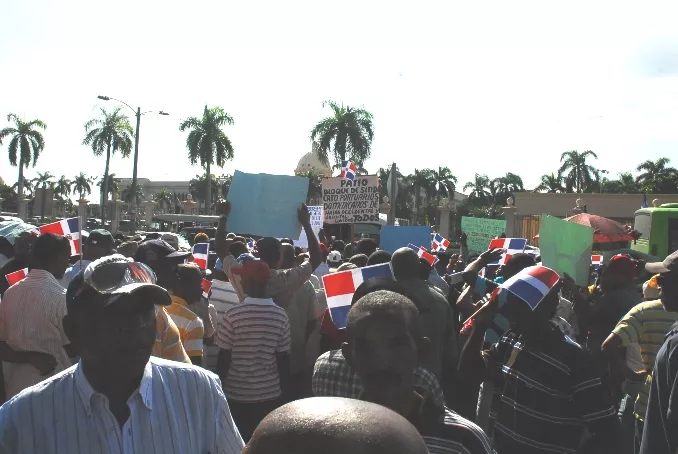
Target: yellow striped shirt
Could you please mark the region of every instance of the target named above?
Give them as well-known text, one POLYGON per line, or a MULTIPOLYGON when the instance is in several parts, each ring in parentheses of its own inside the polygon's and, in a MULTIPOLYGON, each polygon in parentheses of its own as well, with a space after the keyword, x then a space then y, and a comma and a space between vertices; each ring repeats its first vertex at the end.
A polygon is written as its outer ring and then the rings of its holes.
MULTIPOLYGON (((664 341, 666 335, 672 326, 678 319, 678 313, 666 311, 660 300, 641 303, 637 305, 627 313, 617 325, 613 331, 621 340, 624 347, 636 342, 640 347, 641 357, 645 370, 651 372, 654 366, 655 358, 664 341)), ((640 391, 634 407, 634 415, 640 420, 644 422, 652 376, 648 375, 647 379, 640 391)))
POLYGON ((152 351, 152 355, 158 357, 169 360, 190 364, 191 362, 181 342, 179 330, 175 324, 171 319, 164 308, 156 306, 156 340, 152 351))
POLYGON ((180 338, 184 348, 189 357, 202 357, 203 352, 204 325, 202 320, 193 312, 189 309, 186 301, 176 295, 172 295, 172 304, 166 308, 167 312, 179 330, 180 338))

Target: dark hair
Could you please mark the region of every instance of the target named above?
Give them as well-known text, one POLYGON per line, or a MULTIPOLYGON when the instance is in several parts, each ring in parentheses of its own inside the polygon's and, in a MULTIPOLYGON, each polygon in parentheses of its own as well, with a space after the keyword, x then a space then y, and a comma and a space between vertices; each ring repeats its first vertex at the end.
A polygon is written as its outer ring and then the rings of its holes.
POLYGON ((377 243, 371 238, 363 238, 358 242, 357 247, 357 253, 364 254, 369 257, 372 254, 377 250, 377 243))
POLYGON ((243 242, 241 243, 247 244, 247 241, 245 237, 241 236, 235 236, 233 239, 234 243, 236 241, 243 242))
POLYGON ((502 274, 505 280, 510 278, 519 272, 528 267, 536 265, 535 256, 531 254, 522 253, 518 253, 513 255, 509 261, 503 266, 502 274))
POLYGON ((336 240, 332 242, 331 246, 331 250, 336 250, 343 253, 344 252, 345 244, 342 240, 336 240))
POLYGON ((423 258, 419 258, 420 270, 420 272, 419 277, 423 280, 428 280, 432 267, 430 263, 424 258, 422 257, 423 258))
POLYGON ((283 243, 280 248, 281 262, 280 266, 284 269, 292 268, 294 266, 294 262, 296 257, 295 253, 295 249, 292 245, 287 243, 283 243))
POLYGON ((359 299, 370 293, 378 291, 383 291, 385 290, 400 294, 413 301, 414 299, 410 292, 401 284, 389 278, 369 278, 359 285, 352 297, 351 305, 355 304, 359 299))
POLYGON ((347 317, 346 328, 350 339, 353 332, 357 318, 366 313, 374 317, 386 317, 401 316, 405 318, 411 335, 418 340, 421 336, 422 328, 418 310, 415 304, 407 297, 401 294, 386 290, 379 290, 368 294, 359 299, 354 305, 352 305, 347 317))
POLYGON ((368 260, 368 256, 364 254, 355 254, 357 255, 353 255, 350 259, 349 262, 354 264, 355 265, 360 268, 363 267, 367 266, 368 260))
POLYGON ((377 250, 369 256, 367 266, 375 265, 380 264, 387 263, 391 261, 391 253, 387 251, 383 250, 377 250))
POLYGON ((176 266, 176 274, 179 280, 202 280, 203 275, 201 269, 194 264, 190 263, 185 264, 183 263, 176 266))
POLYGON ((230 255, 231 255, 236 258, 240 256, 240 255, 248 252, 247 246, 243 243, 239 241, 235 241, 230 245, 229 250, 230 255))
POLYGON ((406 248, 401 248, 394 252, 391 260, 394 276, 398 281, 418 278, 420 273, 419 262, 419 258, 416 252, 411 249, 404 247, 406 248))
POLYGON ((277 265, 280 258, 280 242, 276 239, 271 237, 267 237, 257 241, 257 249, 259 253, 259 258, 266 262, 270 265, 272 264, 277 265))
POLYGON ((56 258, 65 254, 69 256, 71 255, 71 249, 69 240, 63 236, 51 233, 47 233, 39 236, 36 240, 33 250, 33 262, 36 267, 40 268, 54 262, 56 258))
POLYGON ((281 245, 282 244, 285 244, 294 245, 294 241, 288 238, 284 238, 280 240, 281 245))
POLYGON ((303 253, 302 248, 298 247, 294 246, 295 256, 297 256, 303 253))

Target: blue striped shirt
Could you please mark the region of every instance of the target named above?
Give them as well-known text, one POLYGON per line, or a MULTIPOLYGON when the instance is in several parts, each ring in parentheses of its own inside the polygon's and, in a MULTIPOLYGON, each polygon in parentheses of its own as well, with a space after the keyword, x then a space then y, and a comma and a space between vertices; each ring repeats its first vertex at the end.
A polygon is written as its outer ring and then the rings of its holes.
POLYGON ((81 454, 116 453, 162 453, 241 454, 244 443, 234 423, 224 394, 217 376, 199 367, 151 357, 146 367, 139 387, 127 401, 131 414, 121 429, 109 407, 107 398, 93 390, 84 374, 80 363, 36 385, 24 390, 0 408, 0 453, 81 454))

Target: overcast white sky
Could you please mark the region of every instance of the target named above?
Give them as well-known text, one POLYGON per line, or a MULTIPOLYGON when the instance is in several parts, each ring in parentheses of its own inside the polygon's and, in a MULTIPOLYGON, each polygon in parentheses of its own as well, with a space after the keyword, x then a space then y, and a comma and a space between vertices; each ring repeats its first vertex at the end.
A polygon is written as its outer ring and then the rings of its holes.
MULTIPOLYGON (((371 173, 395 160, 403 173, 421 167, 450 166, 462 187, 477 171, 495 177, 509 171, 520 174, 529 188, 537 185, 540 175, 556 170, 562 151, 591 149, 600 156, 596 165, 616 175, 645 159, 667 156, 678 166, 678 131, 678 2, 428 1, 226 1, 88 1, 25 0, 4 2, 0 19, 0 128, 9 112, 47 122, 46 147, 30 177, 38 170, 72 177, 80 171, 102 176, 105 163, 82 144, 85 122, 97 113, 96 106, 115 107, 95 98, 102 93, 146 110, 166 110, 172 116, 146 115, 141 121, 139 176, 157 180, 187 180, 203 170, 188 164, 184 133, 177 131, 180 120, 201 114, 204 105, 220 105, 235 118, 235 126, 225 128, 235 147, 235 158, 223 170, 291 174, 300 156, 310 150, 309 134, 314 124, 330 112, 320 106, 325 98, 364 107, 374 114, 375 134, 371 159, 364 165, 371 173)), ((12 185, 18 170, 7 163, 7 142, 1 148, 0 175, 12 185)), ((113 159, 111 171, 122 177, 132 176, 132 160, 113 159)))

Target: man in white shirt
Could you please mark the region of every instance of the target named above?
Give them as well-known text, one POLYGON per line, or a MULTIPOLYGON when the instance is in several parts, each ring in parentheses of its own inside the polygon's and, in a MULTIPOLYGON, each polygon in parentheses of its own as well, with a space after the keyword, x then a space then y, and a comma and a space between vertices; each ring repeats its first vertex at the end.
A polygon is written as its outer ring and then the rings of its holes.
POLYGON ((0 408, 0 453, 82 454, 100 452, 112 453, 178 454, 189 453, 240 454, 244 444, 233 422, 228 404, 215 375, 197 366, 151 357, 156 335, 155 305, 168 306, 171 301, 170 295, 155 283, 155 275, 147 265, 130 261, 119 254, 94 261, 72 281, 67 292, 67 313, 63 322, 65 330, 80 354, 80 362, 62 373, 24 391, 0 408))

